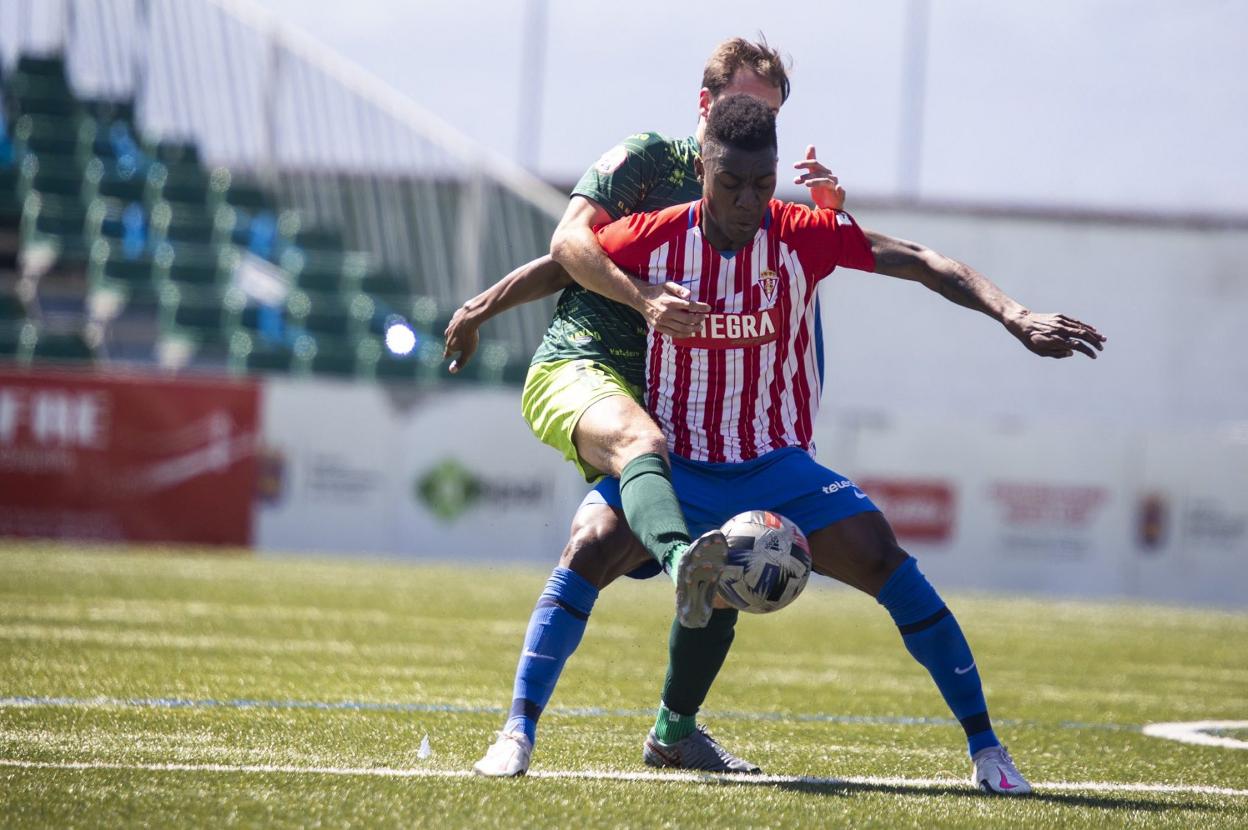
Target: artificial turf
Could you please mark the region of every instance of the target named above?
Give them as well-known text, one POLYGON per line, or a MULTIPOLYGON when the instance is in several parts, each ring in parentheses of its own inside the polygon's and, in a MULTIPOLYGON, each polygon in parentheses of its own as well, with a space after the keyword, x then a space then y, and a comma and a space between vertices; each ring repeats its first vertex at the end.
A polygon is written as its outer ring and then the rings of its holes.
POLYGON ((742 617, 732 652, 702 716, 723 744, 778 777, 760 781, 668 776, 653 781, 639 756, 663 679, 672 601, 670 584, 625 581, 606 590, 543 720, 530 778, 485 781, 466 774, 501 724, 524 626, 546 574, 530 569, 276 558, 8 544, 0 547, 0 824, 6 827, 186 826, 671 827, 1105 827, 1240 827, 1248 825, 1248 751, 1186 744, 1142 735, 1142 724, 1161 721, 1248 720, 1248 614, 1139 605, 953 595, 949 600, 974 647, 997 727, 1037 794, 1020 800, 984 796, 970 787, 964 743, 928 676, 906 653, 886 614, 866 596, 818 585, 780 614, 742 617), (1163 785, 1187 789, 1139 792, 1134 785, 1163 785))

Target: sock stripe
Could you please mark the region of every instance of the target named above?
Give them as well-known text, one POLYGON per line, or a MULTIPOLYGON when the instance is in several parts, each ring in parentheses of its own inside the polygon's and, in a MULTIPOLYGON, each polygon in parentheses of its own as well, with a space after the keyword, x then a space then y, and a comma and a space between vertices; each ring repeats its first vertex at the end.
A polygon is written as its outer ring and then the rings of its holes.
POLYGON ((987 731, 991 731, 992 727, 988 712, 984 712, 972 715, 960 719, 960 723, 968 737, 987 731))
POLYGON ((524 718, 535 722, 539 719, 544 707, 532 701, 524 699, 518 698, 513 700, 509 714, 510 719, 524 718))
POLYGON ((564 600, 554 597, 543 596, 537 601, 536 608, 558 607, 563 610, 576 619, 580 621, 587 621, 589 617, 588 613, 579 610, 564 600))
POLYGON ((904 636, 920 632, 933 626, 952 614, 947 606, 943 606, 940 610, 928 617, 913 623, 898 626, 900 633, 904 636))

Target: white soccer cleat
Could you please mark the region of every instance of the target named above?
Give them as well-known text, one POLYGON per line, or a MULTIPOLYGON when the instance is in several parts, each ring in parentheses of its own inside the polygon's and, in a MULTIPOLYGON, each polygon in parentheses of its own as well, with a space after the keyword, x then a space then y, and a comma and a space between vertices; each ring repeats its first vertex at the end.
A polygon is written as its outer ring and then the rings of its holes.
POLYGON ((987 793, 1006 795, 1023 795, 1031 793, 1031 786, 1018 770, 1005 746, 999 745, 980 750, 972 758, 973 764, 972 783, 987 793))
POLYGON ((487 751, 484 757, 475 764, 473 769, 476 774, 487 777, 516 777, 525 775, 529 768, 533 745, 523 733, 504 733, 500 732, 496 741, 487 751))
POLYGON ((705 533, 692 543, 682 556, 677 566, 676 593, 676 605, 677 617, 681 625, 687 628, 704 628, 708 625, 713 609, 713 603, 726 560, 728 546, 723 532, 717 529, 705 533))

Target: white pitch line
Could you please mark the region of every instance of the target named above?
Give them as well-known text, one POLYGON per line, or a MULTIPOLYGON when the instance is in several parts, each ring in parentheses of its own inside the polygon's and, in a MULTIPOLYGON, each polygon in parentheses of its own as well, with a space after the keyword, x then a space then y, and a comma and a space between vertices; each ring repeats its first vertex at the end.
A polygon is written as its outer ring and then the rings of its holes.
MULTIPOLYGON (((893 787, 918 789, 973 788, 965 779, 943 778, 781 776, 773 775, 720 775, 690 772, 639 772, 600 770, 540 770, 527 773, 530 778, 759 785, 796 784, 836 787, 893 787)), ((474 772, 465 770, 371 767, 317 767, 286 765, 181 764, 177 763, 151 764, 94 761, 82 762, 47 762, 0 758, 0 767, 29 769, 82 770, 110 770, 205 773, 292 774, 398 778, 457 779, 474 777, 474 772)), ((1107 782, 1041 782, 1032 784, 1037 791, 1186 794, 1238 797, 1248 797, 1248 790, 1200 785, 1185 785, 1107 782)))
POLYGON ((1248 741, 1226 736, 1206 734, 1212 730, 1248 730, 1248 721, 1240 720, 1228 720, 1224 721, 1208 720, 1204 721, 1160 723, 1146 724, 1142 730, 1144 735, 1172 740, 1188 744, 1248 750, 1248 741))

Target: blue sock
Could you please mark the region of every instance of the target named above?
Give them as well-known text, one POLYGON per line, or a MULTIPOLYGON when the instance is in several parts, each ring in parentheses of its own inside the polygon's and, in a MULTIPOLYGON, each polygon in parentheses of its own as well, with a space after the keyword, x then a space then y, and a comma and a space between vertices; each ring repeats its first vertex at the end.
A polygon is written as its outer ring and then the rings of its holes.
POLYGON ((535 741, 537 722, 553 691, 566 661, 579 644, 598 593, 597 589, 580 575, 567 568, 557 567, 552 573, 538 601, 530 619, 514 682, 512 706, 504 732, 522 731, 531 741, 535 741))
POLYGON ((915 559, 909 558, 891 575, 876 600, 887 609, 900 630, 905 645, 912 656, 928 670, 949 707, 966 732, 970 754, 1000 743, 991 727, 979 673, 969 646, 956 620, 941 598, 919 570, 915 559))

